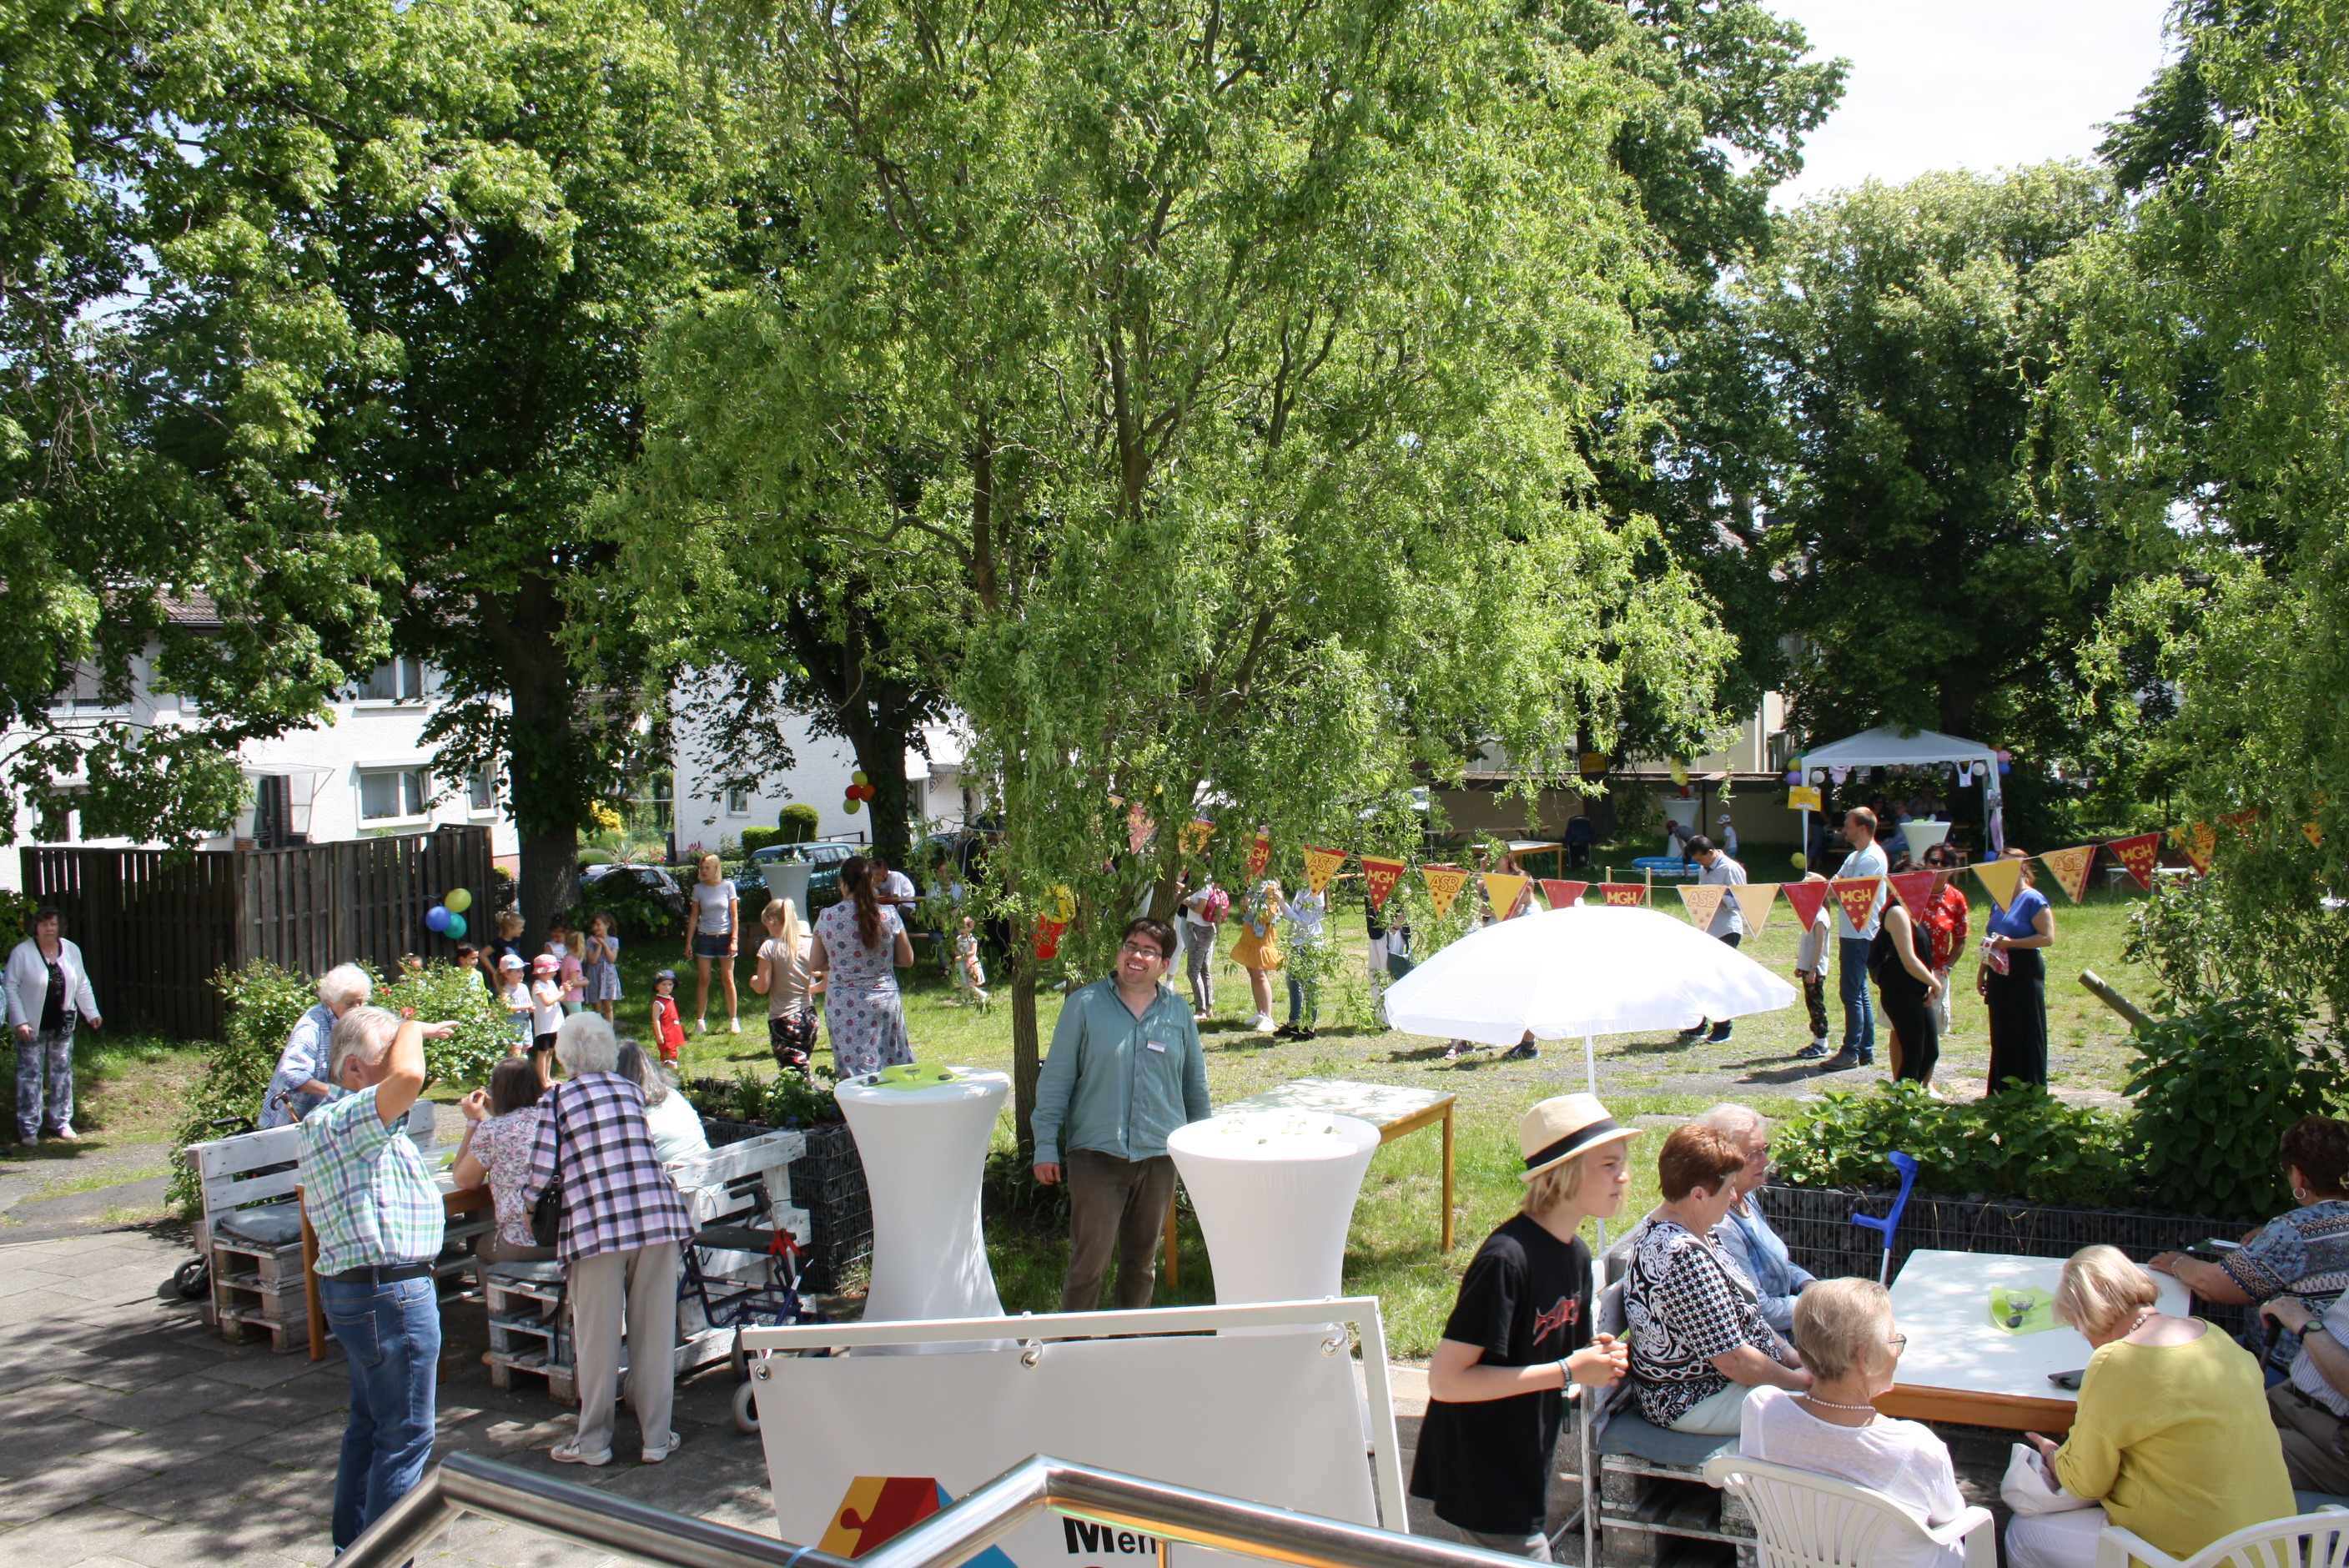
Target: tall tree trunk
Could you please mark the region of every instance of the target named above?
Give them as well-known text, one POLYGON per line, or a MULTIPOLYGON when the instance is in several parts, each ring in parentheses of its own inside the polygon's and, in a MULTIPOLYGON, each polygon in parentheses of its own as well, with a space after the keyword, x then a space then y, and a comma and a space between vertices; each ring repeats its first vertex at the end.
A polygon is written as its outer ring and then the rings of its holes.
POLYGON ((1040 1046, 1036 992, 1036 965, 1032 948, 1023 936, 1016 936, 1012 963, 1013 1070, 1016 1140, 1023 1165, 1033 1161, 1036 1146, 1032 1120, 1040 1067, 1040 1046))
MULTIPOLYGON (((509 632, 512 723, 507 769, 512 813, 520 841, 519 908, 524 921, 523 943, 533 949, 543 943, 549 921, 567 912, 578 898, 578 783, 591 766, 579 731, 575 679, 566 655, 541 615, 516 615, 509 632)), ((534 607, 529 594, 524 608, 534 607)))

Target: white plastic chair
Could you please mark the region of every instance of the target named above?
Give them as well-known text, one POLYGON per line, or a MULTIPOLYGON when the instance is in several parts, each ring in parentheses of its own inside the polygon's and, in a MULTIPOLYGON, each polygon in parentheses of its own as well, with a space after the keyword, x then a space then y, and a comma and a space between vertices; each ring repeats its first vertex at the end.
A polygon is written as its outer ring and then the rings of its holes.
POLYGON ((2097 1568, 2127 1568, 2132 1557, 2151 1568, 2349 1568, 2349 1511, 2329 1508, 2322 1511, 2271 1521, 2241 1529, 2215 1542, 2186 1560, 2176 1559, 2123 1527, 2108 1525, 2099 1533, 2097 1568))
POLYGON ((1862 1568, 1875 1560, 1887 1533, 1946 1548, 1962 1542, 1966 1568, 1997 1568, 1997 1542, 1991 1511, 1970 1505, 1947 1524, 1929 1529, 1882 1492, 1834 1478, 1727 1453, 1706 1461, 1706 1480, 1743 1499, 1753 1517, 1762 1568, 1862 1568))

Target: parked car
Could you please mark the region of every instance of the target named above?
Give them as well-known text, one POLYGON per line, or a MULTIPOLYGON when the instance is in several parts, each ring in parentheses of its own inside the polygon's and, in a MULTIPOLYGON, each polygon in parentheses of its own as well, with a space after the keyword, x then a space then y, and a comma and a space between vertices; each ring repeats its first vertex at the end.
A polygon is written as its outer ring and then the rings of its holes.
POLYGON ((665 867, 633 863, 608 863, 582 869, 579 898, 583 909, 610 911, 618 921, 623 940, 677 934, 692 903, 685 889, 665 867))
POLYGON ((779 864, 806 863, 811 866, 806 903, 802 914, 806 917, 840 901, 839 874, 843 861, 864 851, 865 846, 854 842, 822 841, 764 846, 755 851, 735 879, 745 919, 753 919, 770 896, 765 868, 779 864))

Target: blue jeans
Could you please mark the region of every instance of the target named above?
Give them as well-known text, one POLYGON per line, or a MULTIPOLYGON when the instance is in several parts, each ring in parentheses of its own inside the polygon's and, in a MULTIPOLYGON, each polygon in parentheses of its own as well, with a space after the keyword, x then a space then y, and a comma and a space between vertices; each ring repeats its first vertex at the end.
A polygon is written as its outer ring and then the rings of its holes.
POLYGON ((429 1276, 376 1284, 321 1278, 317 1287, 327 1325, 344 1346, 349 1371, 351 1411, 342 1443, 332 1514, 332 1537, 337 1552, 347 1547, 375 1520, 416 1485, 430 1459, 435 1435, 436 1379, 441 1336, 437 1292, 429 1276))
POLYGON ((1301 977, 1297 969, 1291 968, 1286 975, 1288 999, 1288 1023, 1310 1028, 1317 1026, 1319 977, 1317 970, 1301 977))
POLYGON ((1869 992, 1868 954, 1871 941, 1862 938, 1838 938, 1839 990, 1845 1020, 1843 1050, 1864 1059, 1872 1059, 1874 1052, 1874 1020, 1869 992))

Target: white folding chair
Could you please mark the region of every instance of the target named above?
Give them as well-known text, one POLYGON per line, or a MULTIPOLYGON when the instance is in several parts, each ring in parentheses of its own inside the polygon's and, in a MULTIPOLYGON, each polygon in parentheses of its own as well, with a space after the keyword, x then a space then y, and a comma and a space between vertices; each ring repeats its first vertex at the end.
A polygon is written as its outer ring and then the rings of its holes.
POLYGON ((1997 1568, 1997 1544, 1992 1514, 1982 1507, 1967 1506, 1948 1524, 1928 1528, 1882 1492, 1830 1477, 1733 1454, 1722 1454, 1706 1461, 1705 1479, 1743 1499, 1754 1521, 1762 1568, 1861 1568, 1875 1560, 1886 1537, 1920 1541, 1945 1548, 1962 1542, 1966 1568, 1997 1568))
POLYGON ((2097 1568, 2127 1568, 2132 1557, 2152 1568, 2349 1568, 2349 1511, 2331 1507, 2322 1511, 2267 1522, 2233 1532, 2185 1560, 2174 1558, 2125 1528, 2108 1525, 2099 1533, 2097 1568))

